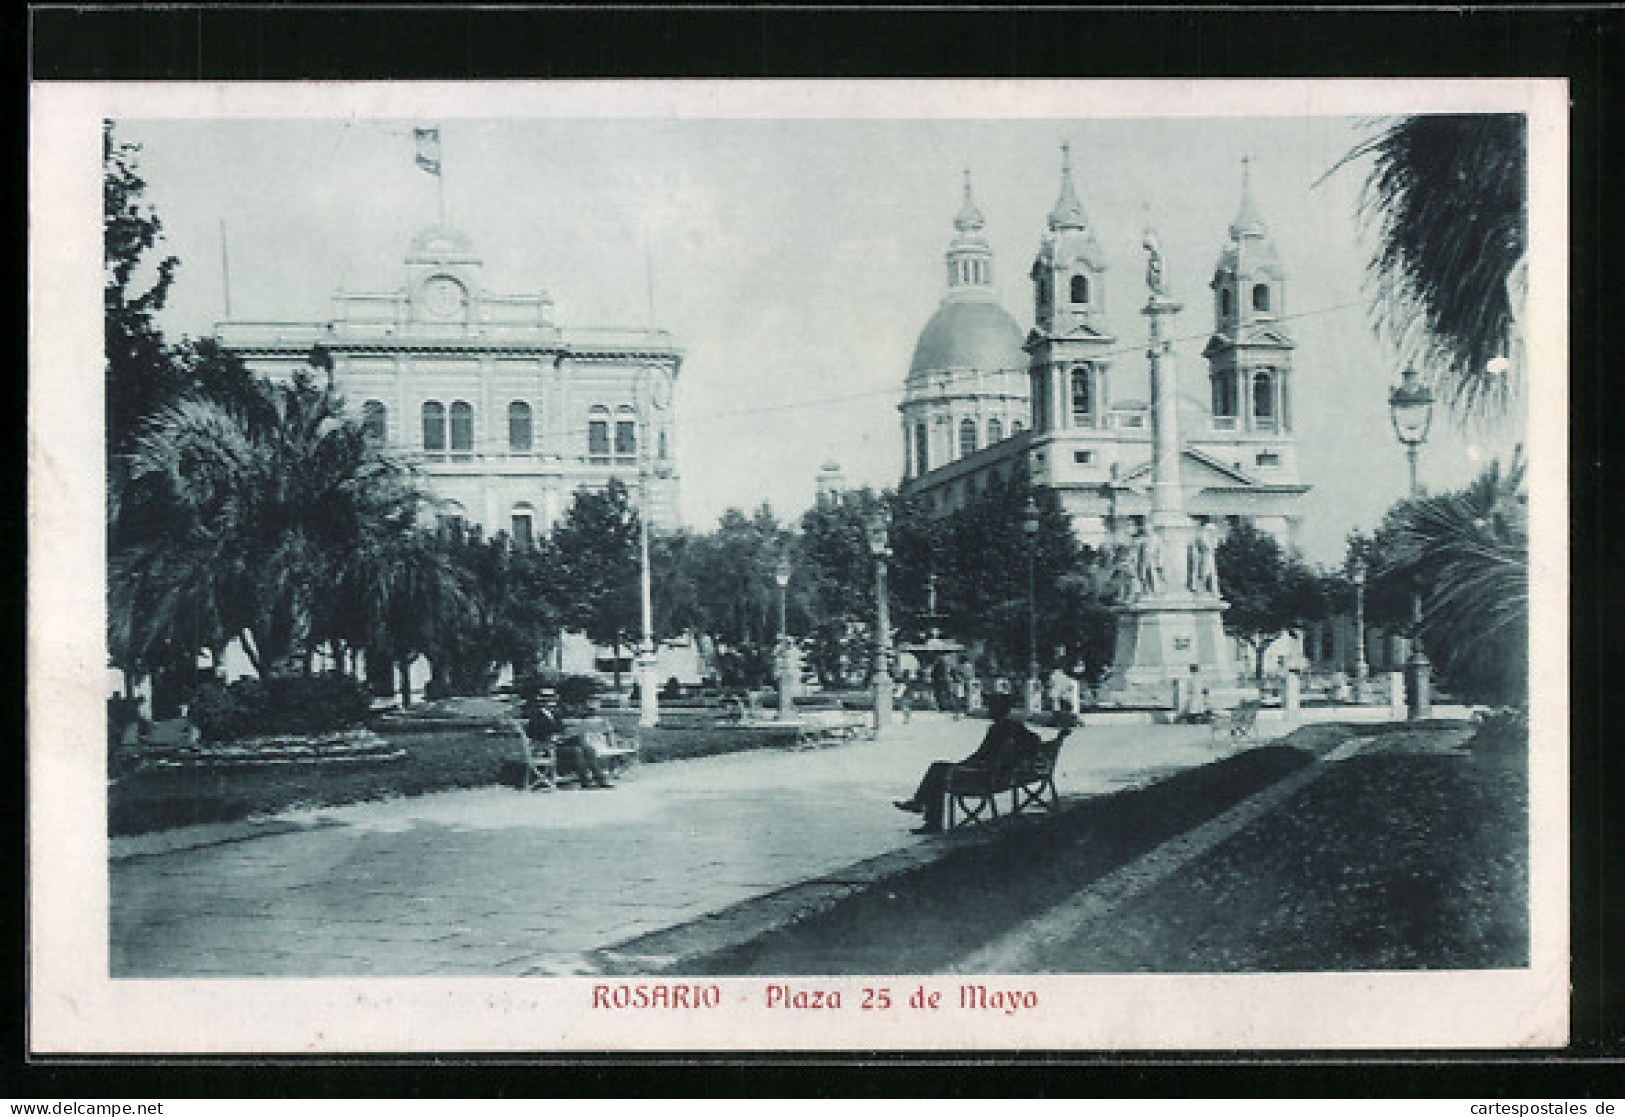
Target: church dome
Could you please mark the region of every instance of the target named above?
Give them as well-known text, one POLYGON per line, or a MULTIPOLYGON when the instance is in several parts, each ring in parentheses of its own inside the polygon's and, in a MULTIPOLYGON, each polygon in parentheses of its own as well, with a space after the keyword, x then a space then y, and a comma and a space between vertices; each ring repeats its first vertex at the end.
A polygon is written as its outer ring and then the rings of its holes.
POLYGON ((1025 334, 1012 317, 995 302, 979 300, 948 300, 942 304, 919 335, 909 373, 911 379, 935 372, 969 369, 986 371, 1027 368, 1027 357, 1023 348, 1025 334))

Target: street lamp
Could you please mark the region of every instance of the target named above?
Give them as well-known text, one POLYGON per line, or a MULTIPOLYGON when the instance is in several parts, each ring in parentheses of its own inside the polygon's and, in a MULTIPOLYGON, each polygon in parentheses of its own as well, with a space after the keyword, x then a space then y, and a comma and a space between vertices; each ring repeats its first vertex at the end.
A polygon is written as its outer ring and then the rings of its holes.
MULTIPOLYGON (((1396 437, 1406 449, 1410 471, 1410 496, 1414 501, 1422 495, 1418 474, 1418 454, 1430 431, 1434 397, 1413 366, 1408 366, 1402 376, 1402 382, 1390 390, 1389 404, 1396 437)), ((1411 650, 1405 669, 1408 698, 1407 708, 1409 719, 1427 718, 1431 713, 1430 682, 1430 665, 1423 651, 1421 638, 1422 608, 1420 589, 1413 584, 1411 605, 1411 650)))
POLYGON ((875 728, 877 736, 891 723, 892 695, 890 668, 891 656, 889 613, 887 586, 887 559, 891 552, 888 537, 889 513, 883 504, 869 519, 867 525, 867 541, 875 561, 876 577, 877 618, 876 653, 874 669, 874 694, 875 728))
POLYGON ((1036 631, 1036 540, 1040 525, 1039 510, 1033 496, 1029 493, 1024 509, 1022 527, 1026 537, 1029 563, 1028 594, 1028 664, 1027 707, 1030 712, 1036 712, 1039 704, 1040 686, 1038 670, 1036 631))
POLYGON ((779 630, 778 665, 778 709, 780 719, 789 719, 792 715, 791 670, 790 641, 787 628, 787 589, 791 576, 791 565, 787 555, 781 555, 775 567, 774 578, 778 588, 779 630))
POLYGON ((652 412, 666 410, 671 404, 671 377, 665 369, 657 365, 643 367, 637 391, 639 512, 641 639, 637 660, 640 704, 640 726, 655 727, 659 720, 658 692, 656 683, 657 661, 653 630, 651 562, 650 557, 650 483, 651 467, 649 448, 652 432, 652 412))
POLYGON ((1367 573, 1365 559, 1357 554, 1352 558, 1350 575, 1355 591, 1356 652, 1354 694, 1356 703, 1362 703, 1364 699, 1368 669, 1365 650, 1364 619, 1364 593, 1367 573))

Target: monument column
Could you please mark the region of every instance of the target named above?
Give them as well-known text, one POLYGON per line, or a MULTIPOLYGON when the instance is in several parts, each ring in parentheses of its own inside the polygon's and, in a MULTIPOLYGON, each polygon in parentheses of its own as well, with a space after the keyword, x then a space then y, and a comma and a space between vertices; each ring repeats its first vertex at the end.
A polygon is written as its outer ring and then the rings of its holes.
POLYGON ((1142 311, 1149 319, 1148 355, 1152 393, 1153 477, 1150 524, 1165 568, 1164 590, 1184 591, 1188 580, 1187 550, 1194 537, 1192 522, 1184 509, 1184 493, 1180 473, 1182 446, 1179 430, 1178 373, 1165 320, 1182 311, 1182 304, 1169 296, 1165 286, 1160 248, 1155 233, 1147 229, 1144 245, 1149 254, 1147 281, 1151 293, 1142 311))
POLYGON ((1229 642, 1223 633, 1222 616, 1227 604, 1221 599, 1214 564, 1216 533, 1210 526, 1199 533, 1186 511, 1180 474, 1182 447, 1178 426, 1178 374, 1166 321, 1183 308, 1166 290, 1160 243, 1149 229, 1145 236, 1149 298, 1143 309, 1149 324, 1148 356, 1152 391, 1152 451, 1151 512, 1145 533, 1136 540, 1126 579, 1133 590, 1117 608, 1118 622, 1113 666, 1102 692, 1103 702, 1186 713, 1209 707, 1201 693, 1231 690, 1236 684, 1229 642))

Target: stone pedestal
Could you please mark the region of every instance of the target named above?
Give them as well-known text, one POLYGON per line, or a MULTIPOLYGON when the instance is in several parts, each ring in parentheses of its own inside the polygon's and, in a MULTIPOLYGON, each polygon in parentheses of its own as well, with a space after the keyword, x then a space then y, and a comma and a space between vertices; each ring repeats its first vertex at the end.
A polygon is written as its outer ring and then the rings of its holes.
POLYGON ((1172 700, 1176 683, 1185 682, 1196 688, 1231 688, 1237 683, 1230 642, 1223 629, 1222 616, 1228 605, 1216 596, 1163 595, 1119 607, 1113 668, 1101 690, 1101 700, 1110 703, 1164 707, 1172 700))

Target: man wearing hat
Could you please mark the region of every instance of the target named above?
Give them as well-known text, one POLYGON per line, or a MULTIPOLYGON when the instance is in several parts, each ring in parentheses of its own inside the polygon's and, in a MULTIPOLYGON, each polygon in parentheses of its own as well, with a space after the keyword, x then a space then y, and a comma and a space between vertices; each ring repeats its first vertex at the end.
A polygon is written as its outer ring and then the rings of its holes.
MULTIPOLYGON (((941 833, 945 790, 948 774, 958 766, 983 768, 995 771, 1010 767, 1035 751, 1042 743, 1039 736, 1012 716, 1016 701, 1014 694, 995 692, 988 695, 986 704, 994 720, 977 750, 959 763, 939 761, 930 765, 912 798, 893 803, 900 810, 923 814, 923 825, 911 832, 918 834, 941 833)), ((1066 736, 1069 730, 1063 729, 1057 739, 1066 736)))

